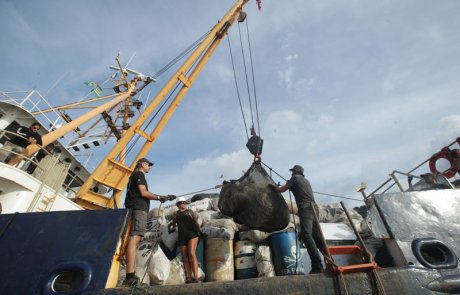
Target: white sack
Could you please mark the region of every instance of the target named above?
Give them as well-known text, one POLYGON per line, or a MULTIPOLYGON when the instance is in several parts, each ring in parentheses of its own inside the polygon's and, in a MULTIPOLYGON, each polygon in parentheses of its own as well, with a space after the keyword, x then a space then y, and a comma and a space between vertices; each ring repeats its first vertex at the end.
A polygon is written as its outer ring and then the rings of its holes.
POLYGON ((173 252, 176 251, 176 243, 178 240, 178 232, 177 230, 171 233, 169 233, 169 231, 168 226, 164 225, 163 224, 160 228, 161 234, 161 240, 166 247, 171 251, 173 252))
POLYGON ((157 244, 153 250, 152 256, 147 266, 147 271, 150 278, 150 285, 163 285, 168 278, 170 273, 171 266, 171 262, 169 260, 157 244))
POLYGON ((257 266, 258 274, 259 277, 271 277, 275 276, 274 269, 271 256, 270 247, 265 245, 259 245, 257 249, 255 254, 255 258, 257 266))
POLYGON ((201 232, 208 238, 222 238, 226 239, 231 240, 233 239, 235 235, 235 231, 224 228, 220 228, 211 226, 206 226, 201 228, 201 232))
POLYGON ((199 214, 201 218, 203 223, 205 223, 209 221, 214 219, 218 219, 222 218, 222 216, 219 212, 212 210, 207 210, 201 212, 197 214, 199 214))
POLYGON ((207 222, 203 224, 203 226, 207 226, 223 228, 230 230, 235 232, 239 230, 238 225, 231 219, 226 218, 224 219, 216 219, 210 220, 207 222))
POLYGON ((270 233, 262 232, 264 231, 254 230, 247 230, 249 231, 245 231, 239 232, 239 236, 238 234, 240 240, 249 240, 254 242, 259 243, 265 242, 270 235, 270 233))

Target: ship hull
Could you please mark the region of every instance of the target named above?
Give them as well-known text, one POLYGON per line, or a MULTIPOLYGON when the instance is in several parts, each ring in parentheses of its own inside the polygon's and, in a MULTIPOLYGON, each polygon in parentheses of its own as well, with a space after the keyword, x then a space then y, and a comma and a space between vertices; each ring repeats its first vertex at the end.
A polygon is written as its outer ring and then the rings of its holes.
POLYGON ((81 211, 63 211, 40 213, 27 213, 5 214, 0 215, 0 294, 79 294, 86 291, 108 287, 107 283, 112 266, 112 262, 125 226, 128 212, 124 209, 117 210, 81 211))
MULTIPOLYGON (((150 294, 226 294, 250 295, 283 294, 308 294, 325 295, 346 294, 337 276, 333 274, 315 274, 307 276, 301 275, 272 277, 225 282, 216 282, 181 285, 138 287, 134 289, 126 288, 109 289, 92 291, 85 294, 98 295, 150 294)), ((381 269, 377 272, 387 294, 411 294, 415 295, 428 294, 454 294, 460 292, 460 269, 440 271, 411 267, 381 269)), ((344 275, 345 282, 347 287, 348 294, 378 294, 375 283, 369 273, 353 273, 344 275)))

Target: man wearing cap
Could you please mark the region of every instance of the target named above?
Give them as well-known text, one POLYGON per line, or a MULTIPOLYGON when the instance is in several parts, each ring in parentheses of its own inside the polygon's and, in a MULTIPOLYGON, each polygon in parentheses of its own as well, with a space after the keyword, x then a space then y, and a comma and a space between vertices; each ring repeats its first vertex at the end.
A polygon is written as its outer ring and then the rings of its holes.
POLYGON ((301 231, 300 235, 301 239, 308 251, 311 261, 311 273, 319 273, 323 272, 323 267, 319 253, 318 248, 323 249, 324 245, 320 235, 319 227, 314 218, 313 206, 316 206, 312 188, 309 181, 304 176, 304 171, 303 167, 299 165, 295 165, 293 168, 289 169, 292 173, 292 177, 287 181, 285 185, 279 187, 272 184, 268 185, 274 190, 280 192, 284 192, 289 189, 294 195, 298 209, 301 231))
POLYGON ((151 168, 154 164, 145 158, 142 158, 137 161, 135 171, 130 175, 125 202, 125 207, 129 209, 132 223, 131 230, 126 252, 126 278, 123 283, 124 286, 133 286, 138 284, 139 280, 135 274, 135 268, 136 252, 140 242, 146 231, 147 215, 149 210, 150 200, 157 200, 163 203, 170 198, 163 196, 157 195, 148 191, 148 186, 144 174, 149 172, 151 168))

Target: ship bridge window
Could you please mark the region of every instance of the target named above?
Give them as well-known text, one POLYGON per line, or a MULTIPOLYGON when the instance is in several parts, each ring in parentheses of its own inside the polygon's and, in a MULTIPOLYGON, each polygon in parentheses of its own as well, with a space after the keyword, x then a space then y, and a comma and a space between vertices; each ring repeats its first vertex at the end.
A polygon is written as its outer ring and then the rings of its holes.
POLYGON ((64 182, 64 186, 72 188, 79 187, 84 183, 82 179, 76 176, 76 175, 73 171, 69 170, 68 173, 68 174, 64 182))
MULTIPOLYGON (((14 133, 18 132, 17 131, 21 126, 20 124, 15 121, 14 121, 4 129, 5 130, 14 133)), ((10 133, 7 133, 6 135, 1 138, 0 139, 0 143, 3 144, 6 142, 4 141, 11 140, 14 136, 14 135, 10 133)))
POLYGON ((76 270, 74 271, 64 271, 56 275, 56 276, 52 282, 51 287, 52 291, 57 293, 62 292, 71 292, 76 291, 82 288, 84 281, 84 274, 80 271, 76 270))

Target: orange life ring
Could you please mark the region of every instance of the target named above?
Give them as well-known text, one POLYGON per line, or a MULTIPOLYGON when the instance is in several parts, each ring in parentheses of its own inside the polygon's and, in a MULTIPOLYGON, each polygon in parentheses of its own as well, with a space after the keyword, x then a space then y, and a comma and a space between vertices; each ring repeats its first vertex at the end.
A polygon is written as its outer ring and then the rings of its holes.
POLYGON ((430 158, 429 162, 429 166, 430 170, 433 174, 437 174, 440 173, 436 168, 436 161, 442 158, 447 160, 450 164, 450 168, 441 174, 444 176, 448 179, 452 177, 456 174, 457 171, 453 165, 453 160, 451 156, 451 152, 449 148, 448 147, 444 147, 441 151, 435 154, 430 158))

